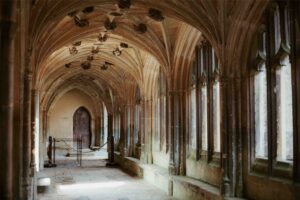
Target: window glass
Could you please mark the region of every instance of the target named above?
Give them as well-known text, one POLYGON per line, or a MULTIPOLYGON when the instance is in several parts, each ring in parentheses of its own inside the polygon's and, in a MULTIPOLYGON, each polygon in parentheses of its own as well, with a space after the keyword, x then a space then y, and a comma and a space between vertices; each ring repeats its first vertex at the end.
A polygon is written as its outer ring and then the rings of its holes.
POLYGON ((259 72, 255 75, 254 85, 254 89, 255 119, 255 157, 258 158, 266 158, 268 157, 267 130, 268 132, 267 125, 267 82, 266 69, 265 64, 261 64, 259 72))

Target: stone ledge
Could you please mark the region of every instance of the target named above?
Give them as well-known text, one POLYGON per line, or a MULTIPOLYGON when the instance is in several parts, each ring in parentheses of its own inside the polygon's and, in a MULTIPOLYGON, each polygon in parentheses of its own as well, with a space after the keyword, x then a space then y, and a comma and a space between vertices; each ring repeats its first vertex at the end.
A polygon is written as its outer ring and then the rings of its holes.
POLYGON ((150 170, 154 172, 155 173, 159 174, 163 176, 169 176, 169 174, 168 169, 164 168, 154 164, 141 164, 140 166, 145 170, 150 170))
POLYGON ((218 200, 222 199, 222 196, 220 195, 220 191, 217 187, 201 181, 189 177, 179 176, 172 176, 173 184, 173 196, 180 199, 185 199, 194 200, 203 199, 218 200))
POLYGON ((157 165, 151 164, 142 164, 141 166, 143 169, 144 175, 144 179, 148 182, 157 187, 158 187, 167 193, 168 193, 169 183, 169 176, 168 169, 161 167, 157 165))
POLYGON ((143 177, 143 170, 141 166, 140 165, 140 161, 137 159, 132 157, 128 157, 122 158, 119 152, 114 152, 115 162, 123 169, 127 172, 133 175, 135 175, 139 177, 143 177))

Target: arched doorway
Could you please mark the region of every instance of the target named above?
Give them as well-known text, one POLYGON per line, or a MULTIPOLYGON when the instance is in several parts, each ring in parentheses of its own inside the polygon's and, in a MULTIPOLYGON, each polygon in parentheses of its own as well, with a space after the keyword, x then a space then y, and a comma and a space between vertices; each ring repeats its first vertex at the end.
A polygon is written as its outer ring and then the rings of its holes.
POLYGON ((82 148, 89 148, 91 144, 91 130, 90 126, 91 122, 91 118, 89 112, 86 108, 82 107, 81 107, 77 109, 73 116, 73 139, 82 137, 82 148))

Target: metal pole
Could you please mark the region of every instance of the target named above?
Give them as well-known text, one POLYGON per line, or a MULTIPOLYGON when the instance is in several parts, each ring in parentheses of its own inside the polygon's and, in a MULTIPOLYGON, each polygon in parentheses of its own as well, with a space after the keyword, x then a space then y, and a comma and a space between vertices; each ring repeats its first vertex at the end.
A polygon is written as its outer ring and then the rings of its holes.
POLYGON ((55 157, 56 153, 56 140, 54 137, 54 151, 53 160, 53 164, 56 165, 55 162, 56 164, 56 155, 55 157))

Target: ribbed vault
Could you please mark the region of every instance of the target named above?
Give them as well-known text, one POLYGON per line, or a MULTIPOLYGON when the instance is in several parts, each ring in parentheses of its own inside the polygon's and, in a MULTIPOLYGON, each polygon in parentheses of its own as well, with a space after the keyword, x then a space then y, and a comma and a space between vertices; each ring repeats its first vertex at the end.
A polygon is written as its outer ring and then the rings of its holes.
MULTIPOLYGON (((112 99, 118 99, 118 105, 133 103, 136 85, 138 85, 144 98, 151 99, 157 88, 157 79, 160 67, 167 78, 168 87, 172 90, 180 90, 186 88, 189 70, 194 54, 195 45, 204 38, 211 43, 222 66, 229 66, 220 70, 224 74, 234 71, 229 67, 244 53, 248 51, 248 47, 239 45, 248 41, 249 47, 251 41, 248 32, 255 31, 250 24, 256 24, 267 1, 248 1, 244 3, 240 1, 146 1, 142 0, 130 1, 87 0, 83 1, 49 0, 47 1, 35 1, 34 6, 35 11, 31 17, 35 19, 30 30, 32 49, 34 46, 33 56, 31 62, 35 87, 41 90, 42 94, 53 93, 57 88, 68 87, 74 83, 87 85, 97 92, 97 87, 112 91, 113 96, 107 97, 103 96, 105 93, 98 93, 107 105, 113 105, 112 99), (237 23, 246 23, 245 27, 239 24, 240 29, 231 29, 227 27, 237 26, 237 23), (226 6, 227 23, 224 25, 224 6, 226 6), (77 78, 82 76, 89 77, 83 81, 77 78), (228 47, 221 50, 225 43, 228 47), (233 57, 225 56, 230 52, 233 57), (82 63, 91 63, 84 67, 82 63), (149 12, 155 10, 154 16, 149 12), (103 67, 104 63, 109 64, 103 67)), ((41 97, 46 100, 52 97, 41 97)))

